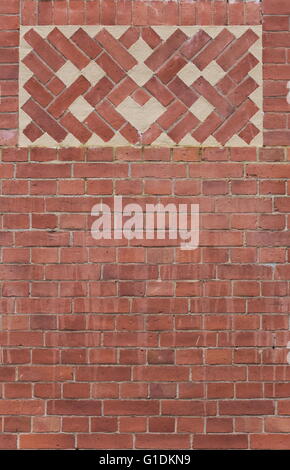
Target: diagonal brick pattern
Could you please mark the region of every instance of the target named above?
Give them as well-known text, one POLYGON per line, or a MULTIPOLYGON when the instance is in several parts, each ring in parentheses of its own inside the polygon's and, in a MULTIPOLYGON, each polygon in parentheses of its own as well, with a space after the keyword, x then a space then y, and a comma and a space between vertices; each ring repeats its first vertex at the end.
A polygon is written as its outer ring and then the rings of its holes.
POLYGON ((81 145, 92 146, 154 145, 165 146, 180 145, 235 146, 262 145, 261 27, 257 26, 224 27, 220 26, 200 27, 154 26, 150 27, 106 26, 40 26, 36 27, 22 27, 21 36, 20 97, 20 146, 43 145, 52 147, 81 145))

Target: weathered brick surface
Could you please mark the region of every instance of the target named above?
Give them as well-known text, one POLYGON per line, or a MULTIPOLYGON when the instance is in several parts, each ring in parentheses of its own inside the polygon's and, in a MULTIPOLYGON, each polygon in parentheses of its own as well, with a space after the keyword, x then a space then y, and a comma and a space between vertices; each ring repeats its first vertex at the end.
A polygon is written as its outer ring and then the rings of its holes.
POLYGON ((3 448, 38 448, 132 448, 134 435, 136 448, 262 448, 287 448, 289 374, 287 362, 289 291, 287 212, 288 153, 283 149, 189 149, 42 149, 20 150, 8 148, 1 151, 2 191, 1 201, 2 219, 1 258, 2 364, 0 376, 2 384, 3 448), (193 251, 182 251, 175 240, 95 240, 90 236, 91 206, 101 198, 107 203, 117 191, 126 201, 133 200, 139 203, 175 200, 200 203, 200 247, 193 251), (263 440, 262 428, 271 438, 263 440))
MULTIPOLYGON (((90 0, 53 1, 0 1, 0 185, 0 311, 1 315, 0 416, 0 449, 288 449, 290 428, 288 344, 289 340, 289 149, 289 106, 286 99, 289 74, 289 1, 283 0, 257 2, 189 1, 90 0), (234 26, 243 25, 250 45, 252 25, 260 25, 263 18, 264 36, 264 147, 229 147, 109 147, 18 148, 18 66, 19 24, 32 27, 28 39, 35 47, 24 60, 34 77, 28 77, 25 92, 30 94, 29 111, 34 116, 26 131, 31 140, 40 138, 41 126, 48 126, 58 140, 72 130, 82 145, 100 125, 105 135, 124 125, 115 109, 129 92, 142 107, 154 93, 168 110, 156 123, 174 136, 193 125, 186 114, 189 101, 202 90, 218 110, 199 130, 199 137, 222 129, 221 144, 230 130, 254 111, 246 95, 255 87, 255 77, 245 76, 253 63, 243 41, 235 40, 230 54, 225 51, 216 57, 216 47, 225 47, 232 38, 229 27, 213 40, 200 33, 196 58, 200 68, 217 59, 229 72, 217 89, 198 81, 191 95, 185 96, 175 76, 182 63, 195 53, 195 42, 187 42, 180 59, 168 56, 172 43, 161 40, 151 26, 234 26), (177 240, 96 240, 90 235, 92 206, 100 201, 111 204, 115 195, 123 196, 124 203, 195 203, 200 205, 200 244, 197 250, 182 251, 177 240), (50 34, 51 45, 35 35, 34 25, 133 25, 122 38, 109 44, 100 61, 111 75, 103 78, 102 87, 88 90, 85 77, 69 90, 54 74, 68 58, 78 65, 96 59, 106 41, 106 32, 101 33, 99 45, 79 29, 69 42, 56 30, 50 34), (133 63, 127 51, 136 40, 136 27, 142 27, 142 37, 148 46, 169 58, 167 71, 162 67, 145 89, 140 90, 125 73, 133 63), (96 113, 89 118, 90 127, 78 124, 73 113, 62 115, 63 109, 82 89, 96 113), (177 104, 170 101, 174 92, 182 97, 177 104), (124 74, 124 81, 115 87, 112 82, 124 74), (243 59, 239 67, 233 59, 241 54, 243 59), (235 116, 225 121, 233 107, 235 116)), ((247 120, 240 136, 248 144, 255 131, 247 120)), ((157 131, 153 125, 143 143, 150 144, 157 131)), ((134 140, 134 128, 125 125, 124 134, 134 140)), ((148 64, 155 68, 154 55, 148 64)))
POLYGON ((290 145, 290 140, 289 121, 290 101, 285 99, 289 91, 288 85, 289 79, 289 49, 290 45, 289 38, 289 3, 282 0, 275 2, 275 9, 273 3, 269 0, 264 0, 263 4, 264 52, 264 108, 265 112, 264 125, 264 141, 265 145, 290 145))

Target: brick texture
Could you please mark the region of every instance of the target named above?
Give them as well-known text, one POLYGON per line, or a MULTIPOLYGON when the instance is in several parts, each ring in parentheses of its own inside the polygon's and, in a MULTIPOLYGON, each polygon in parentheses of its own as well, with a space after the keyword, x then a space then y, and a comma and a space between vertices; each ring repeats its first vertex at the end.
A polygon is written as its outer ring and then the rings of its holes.
POLYGON ((264 14, 263 18, 264 40, 263 44, 264 50, 264 108, 265 112, 264 125, 264 141, 265 145, 284 145, 288 146, 290 143, 289 117, 290 107, 290 100, 285 100, 285 96, 289 93, 288 82, 289 84, 289 73, 290 44, 289 39, 290 35, 289 28, 289 6, 287 2, 281 0, 276 2, 275 9, 269 0, 263 1, 263 10, 264 14))
POLYGON ((208 149, 198 152, 194 149, 51 149, 18 150, 6 148, 1 153, 2 194, 0 200, 2 216, 1 259, 2 365, 0 369, 2 400, 0 409, 5 437, 2 444, 3 448, 15 448, 17 435, 20 448, 132 448, 135 435, 135 448, 266 448, 285 448, 287 444, 288 386, 287 343, 290 339, 288 324, 289 297, 288 174, 287 152, 283 149, 208 149), (95 240, 90 236, 91 206, 101 200, 108 202, 116 194, 139 203, 175 200, 200 203, 200 247, 193 251, 182 251, 175 240, 95 240), (272 438, 259 434, 263 428, 272 438))
MULTIPOLYGON (((52 1, 14 0, 0 3, 0 261, 1 362, 0 367, 0 449, 289 449, 289 304, 289 188, 290 166, 287 92, 289 44, 289 2, 285 0, 249 2, 90 0, 52 1), (167 109, 161 120, 162 129, 170 130, 176 121, 174 136, 195 125, 185 112, 187 102, 170 103, 170 95, 177 92, 189 102, 178 83, 167 88, 168 74, 175 81, 178 67, 194 55, 195 40, 184 45, 182 57, 167 56, 174 41, 160 40, 153 26, 222 26, 220 35, 207 42, 205 34, 199 34, 196 61, 201 69, 211 63, 217 50, 228 47, 232 26, 249 35, 262 21, 264 32, 264 146, 224 147, 225 136, 254 110, 246 97, 256 78, 246 72, 253 63, 244 42, 236 38, 230 53, 219 54, 218 61, 229 73, 218 91, 229 98, 221 100, 215 87, 207 87, 201 78, 192 92, 212 100, 219 112, 202 131, 213 135, 220 116, 224 131, 218 146, 152 147, 149 133, 143 146, 83 146, 91 133, 102 130, 106 136, 123 126, 131 140, 136 135, 115 111, 126 92, 142 107, 158 82, 157 96, 167 109), (90 212, 96 202, 112 203, 114 196, 123 196, 124 203, 194 203, 200 205, 200 242, 197 250, 181 250, 179 240, 166 239, 136 240, 94 240, 90 231, 94 218, 90 212), (65 132, 76 132, 77 145, 63 148, 18 146, 18 104, 19 26, 25 26, 33 50, 24 59, 31 72, 25 83, 26 132, 32 142, 38 140, 45 125, 59 141, 65 132), (127 73, 134 64, 128 50, 136 41, 136 26, 142 31, 142 38, 154 52, 148 63, 157 74, 146 90, 136 87, 127 73), (88 85, 86 77, 78 77, 67 87, 56 74, 68 61, 86 68, 103 50, 101 64, 107 71, 100 88, 88 85), (90 116, 89 125, 81 126, 73 112, 65 112, 80 91, 96 111, 90 116), (107 42, 109 26, 132 25, 121 40, 107 42), (85 26, 104 26, 97 42, 86 36, 85 26), (79 26, 71 39, 62 34, 61 26, 79 26), (157 69, 157 52, 170 61, 167 69, 157 69), (125 77, 121 87, 112 87, 112 80, 120 74, 125 77), (48 35, 37 36, 37 26, 48 26, 48 35), (226 120, 229 103, 235 108, 235 115, 226 120), (242 56, 242 64, 232 63, 233 58, 242 56), (232 83, 238 83, 238 91, 233 92, 232 83)), ((240 138, 249 143, 256 129, 246 120, 240 138)))
POLYGON ((20 145, 89 145, 191 145, 262 145, 262 68, 261 27, 242 26, 238 29, 216 26, 208 28, 190 27, 143 27, 123 26, 120 33, 120 27, 105 28, 81 27, 72 34, 71 27, 33 28, 22 28, 20 49, 22 57, 20 68, 20 145), (43 64, 54 72, 39 77, 31 56, 37 56, 41 59, 43 64))
MULTIPOLYGON (((0 127, 2 145, 12 145, 18 142, 22 145, 52 146, 60 144, 68 146, 83 144, 89 142, 93 146, 102 145, 111 140, 110 145, 130 144, 193 145, 261 145, 262 139, 261 96, 255 88, 256 78, 261 79, 261 72, 257 71, 255 60, 250 64, 251 53, 241 61, 244 51, 234 57, 239 69, 239 76, 233 77, 234 69, 222 82, 222 88, 215 91, 222 96, 218 100, 228 100, 235 120, 228 125, 234 130, 231 136, 226 125, 222 126, 224 116, 216 102, 205 98, 204 92, 189 89, 189 83, 172 80, 173 94, 165 89, 168 84, 161 81, 171 72, 172 78, 182 67, 184 59, 179 54, 167 57, 164 66, 160 71, 157 82, 150 84, 149 97, 163 96, 167 91, 168 99, 178 93, 190 95, 185 104, 180 95, 171 105, 179 109, 174 120, 168 121, 168 116, 153 125, 153 120, 140 139, 140 129, 136 129, 132 122, 124 123, 119 116, 107 121, 110 111, 95 109, 99 99, 109 98, 114 105, 115 92, 109 95, 110 89, 130 70, 130 60, 124 72, 120 65, 124 66, 124 48, 130 48, 137 40, 135 29, 162 26, 228 26, 247 25, 254 27, 261 24, 261 7, 259 2, 240 2, 233 4, 223 1, 195 2, 184 0, 180 1, 84 0, 56 1, 14 0, 9 7, 3 7, 2 30, 0 37, 0 49, 3 45, 3 65, 0 69, 2 103, 0 127), (28 84, 20 82, 20 90, 33 97, 34 103, 20 100, 20 140, 17 131, 18 127, 17 96, 19 25, 26 27, 32 26, 47 27, 66 25, 94 26, 100 24, 106 26, 132 25, 133 29, 124 35, 122 47, 105 35, 98 45, 107 46, 106 54, 101 53, 95 42, 80 32, 76 34, 72 43, 56 29, 50 32, 48 40, 38 37, 32 28, 26 39, 32 50, 23 60, 31 78, 28 84), (58 117, 50 111, 49 101, 63 101, 62 94, 66 92, 67 84, 54 75, 63 64, 63 60, 72 61, 72 65, 83 68, 89 59, 109 75, 97 86, 84 95, 92 107, 84 120, 70 112, 68 101, 64 100, 65 114, 59 122, 52 122, 58 117), (244 101, 250 99, 256 106, 243 108, 244 101), (253 76, 239 87, 240 83, 247 74, 253 72, 253 76), (196 109, 206 107, 207 112, 196 116, 196 109), (236 108, 240 108, 246 122, 241 121, 236 108), (44 94, 47 101, 40 104, 37 100, 44 94), (16 48, 8 56, 7 46, 16 48), (188 111, 184 106, 192 107, 195 99, 196 106, 188 111), (114 57, 121 60, 121 64, 115 64, 114 57), (114 141, 115 133, 121 136, 114 141), (42 140, 48 129, 50 133, 42 140)), ((207 65, 211 67, 225 46, 230 52, 234 44, 225 33, 216 39, 198 57, 196 72, 204 69, 206 56, 207 65)), ((130 79, 119 84, 121 93, 133 94, 136 83, 130 79)), ((158 48, 158 37, 144 31, 143 38, 152 49, 158 48)), ((136 100, 132 94, 134 102, 144 107, 144 113, 157 118, 148 104, 136 100)), ((219 79, 220 70, 210 68, 207 75, 219 79)), ((63 73, 73 81, 74 71, 67 67, 63 73)), ((140 108, 135 106, 133 114, 140 113, 140 108)), ((78 99, 74 106, 81 106, 78 99)), ((205 87, 213 85, 211 80, 205 87)), ((84 91, 78 96, 83 97, 84 91)))

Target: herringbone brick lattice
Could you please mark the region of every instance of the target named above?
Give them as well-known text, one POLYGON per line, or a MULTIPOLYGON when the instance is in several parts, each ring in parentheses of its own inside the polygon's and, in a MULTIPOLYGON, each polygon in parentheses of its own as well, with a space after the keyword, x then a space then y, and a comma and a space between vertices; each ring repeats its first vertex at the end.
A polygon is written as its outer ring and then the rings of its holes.
POLYGON ((234 146, 262 145, 262 97, 261 26, 162 27, 96 26, 41 26, 37 27, 22 27, 21 36, 20 105, 20 146, 38 145, 51 147, 83 145, 90 146, 154 145, 165 146, 179 145, 234 146))

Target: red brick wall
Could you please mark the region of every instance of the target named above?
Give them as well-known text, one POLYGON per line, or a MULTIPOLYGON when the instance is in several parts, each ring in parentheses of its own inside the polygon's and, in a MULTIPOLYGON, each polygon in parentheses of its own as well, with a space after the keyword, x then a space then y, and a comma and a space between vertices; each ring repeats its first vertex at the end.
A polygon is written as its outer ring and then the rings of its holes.
POLYGON ((0 1, 0 70, 1 100, 0 109, 1 167, 0 226, 1 254, 0 277, 1 284, 0 449, 36 449, 41 448, 160 449, 288 449, 290 445, 290 369, 287 360, 289 334, 289 178, 288 125, 289 106, 286 101, 288 73, 289 0, 264 0, 265 145, 274 147, 254 148, 83 148, 18 148, 17 78, 19 18, 22 24, 170 24, 259 24, 261 3, 191 2, 70 1, 69 11, 62 0, 41 2, 25 0, 19 16, 18 1, 0 1), (142 203, 175 201, 200 204, 200 247, 195 251, 182 251, 174 240, 94 240, 90 234, 92 206, 101 199, 111 201, 114 195, 122 195, 125 201, 142 203))
POLYGON ((287 85, 290 76, 289 27, 289 22, 290 6, 289 2, 281 0, 274 2, 270 0, 264 0, 263 4, 264 52, 264 107, 265 115, 264 126, 265 130, 264 141, 264 145, 290 145, 290 136, 289 105, 285 99, 285 95, 288 92, 287 85))

